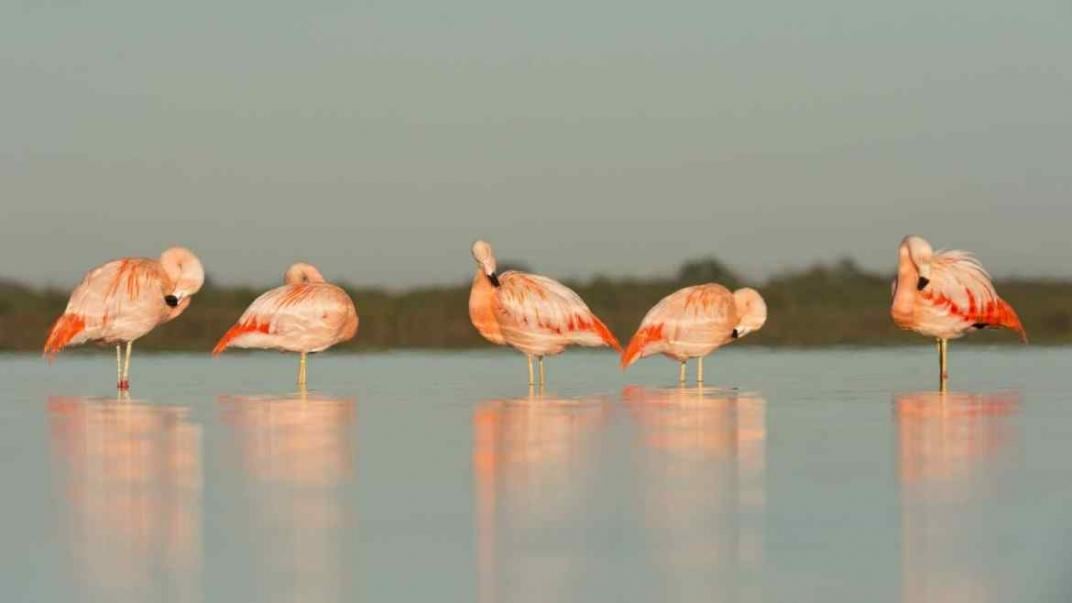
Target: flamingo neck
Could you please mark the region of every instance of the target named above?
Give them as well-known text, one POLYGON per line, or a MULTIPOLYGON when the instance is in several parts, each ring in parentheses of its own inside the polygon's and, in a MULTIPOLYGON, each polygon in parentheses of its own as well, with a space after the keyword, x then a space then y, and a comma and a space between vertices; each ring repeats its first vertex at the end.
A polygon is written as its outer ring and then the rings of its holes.
POLYGON ((910 318, 913 310, 917 292, 917 284, 919 277, 918 269, 907 253, 901 253, 898 266, 897 283, 892 305, 891 313, 895 318, 902 317, 906 320, 910 318))
POLYGON ((469 302, 469 310, 471 322, 480 334, 488 340, 498 344, 504 343, 502 332, 495 315, 494 306, 496 291, 490 280, 481 268, 477 268, 473 278, 469 302))

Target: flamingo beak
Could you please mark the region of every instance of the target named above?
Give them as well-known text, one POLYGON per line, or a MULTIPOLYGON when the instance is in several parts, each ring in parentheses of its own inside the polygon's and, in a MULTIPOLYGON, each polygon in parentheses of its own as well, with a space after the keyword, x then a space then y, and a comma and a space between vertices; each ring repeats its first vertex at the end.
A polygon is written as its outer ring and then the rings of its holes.
POLYGON ((172 295, 168 295, 164 297, 165 303, 170 307, 174 308, 178 306, 179 300, 177 296, 172 295))
POLYGON ((731 334, 731 338, 736 339, 740 337, 739 331, 735 328, 732 332, 731 334))
POLYGON ((500 282, 496 273, 494 271, 487 274, 487 277, 493 286, 497 288, 500 287, 500 282))
POLYGON ((917 280, 917 290, 922 291, 929 283, 931 279, 921 276, 917 280))

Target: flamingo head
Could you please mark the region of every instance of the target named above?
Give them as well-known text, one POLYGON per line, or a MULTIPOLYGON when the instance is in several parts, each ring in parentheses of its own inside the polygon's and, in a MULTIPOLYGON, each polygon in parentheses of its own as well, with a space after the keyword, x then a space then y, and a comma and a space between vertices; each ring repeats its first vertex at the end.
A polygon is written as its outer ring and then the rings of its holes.
POLYGON ((915 267, 918 274, 917 289, 922 290, 929 284, 931 277, 931 263, 934 253, 930 244, 924 238, 914 235, 909 235, 902 241, 899 252, 903 262, 906 258, 915 267))
POLYGON ((472 247, 472 254, 474 259, 486 277, 491 281, 493 285, 498 286, 498 281, 496 261, 490 244, 481 240, 477 240, 472 247))
POLYGON ((288 285, 294 284, 315 283, 320 283, 325 282, 325 279, 316 267, 307 263, 299 262, 290 266, 285 273, 284 278, 284 283, 288 285))
POLYGON ((738 338, 760 329, 765 323, 767 316, 767 307, 764 300, 756 290, 749 288, 737 289, 733 294, 738 317, 738 323, 733 332, 733 337, 738 338))
POLYGON ((160 257, 160 264, 173 285, 173 289, 165 295, 164 300, 167 305, 172 308, 178 308, 182 303, 189 304, 188 298, 198 292, 203 285, 205 276, 201 262, 190 250, 182 247, 173 247, 164 251, 160 257))

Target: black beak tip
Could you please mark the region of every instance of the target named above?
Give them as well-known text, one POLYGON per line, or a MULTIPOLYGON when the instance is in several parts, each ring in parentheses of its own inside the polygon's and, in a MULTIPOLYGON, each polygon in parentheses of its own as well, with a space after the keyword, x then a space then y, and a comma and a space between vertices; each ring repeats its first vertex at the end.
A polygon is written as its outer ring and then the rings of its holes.
POLYGON ((929 284, 930 280, 927 278, 920 276, 917 282, 917 290, 921 291, 929 284))
POLYGON ((493 286, 497 288, 500 287, 500 282, 497 273, 494 272, 487 276, 489 280, 493 286))
POLYGON ((731 337, 731 338, 735 339, 739 338, 739 333, 737 329, 736 328, 732 330, 731 337))
POLYGON ((170 307, 174 308, 178 306, 179 301, 177 297, 173 295, 168 295, 164 297, 165 303, 170 307))

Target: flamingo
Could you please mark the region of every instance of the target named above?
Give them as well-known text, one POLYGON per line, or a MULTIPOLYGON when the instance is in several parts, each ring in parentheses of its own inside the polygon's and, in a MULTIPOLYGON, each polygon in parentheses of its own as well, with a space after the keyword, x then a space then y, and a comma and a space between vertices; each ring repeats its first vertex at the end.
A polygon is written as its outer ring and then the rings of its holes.
POLYGON ((161 324, 176 318, 189 306, 192 296, 200 290, 204 281, 203 268, 198 258, 187 248, 173 247, 164 251, 158 260, 143 258, 123 258, 106 263, 89 271, 71 295, 64 313, 54 322, 44 345, 44 355, 51 361, 57 353, 66 347, 92 341, 116 344, 117 374, 117 388, 121 391, 129 390, 129 372, 133 342, 161 324), (122 359, 122 343, 126 345, 125 364, 122 359))
POLYGON ((900 245, 897 277, 893 283, 891 314, 894 323, 901 328, 936 338, 939 352, 940 388, 945 390, 948 380, 948 340, 958 338, 974 330, 1003 327, 1017 332, 1023 342, 1027 343, 1027 335, 1013 307, 998 296, 989 275, 977 259, 968 252, 954 250, 934 252, 930 244, 921 237, 912 235, 904 238, 900 245))
POLYGON ((315 267, 306 263, 295 263, 285 273, 284 286, 269 290, 253 301, 236 323, 219 340, 212 353, 215 357, 229 347, 271 349, 301 353, 297 384, 303 388, 307 382, 307 354, 325 350, 336 344, 350 340, 355 336, 358 328, 358 315, 353 301, 343 289, 326 281, 315 267))
POLYGON ((750 288, 744 288, 731 292, 721 284, 711 283, 683 288, 665 297, 649 310, 621 357, 621 363, 623 370, 640 358, 661 353, 680 362, 679 383, 685 384, 688 358, 697 358, 696 383, 703 384, 703 358, 720 347, 761 328, 765 323, 767 315, 766 304, 758 292, 750 288))
POLYGON ((477 264, 469 301, 469 311, 472 324, 483 337, 497 345, 510 345, 527 356, 530 386, 534 384, 533 357, 538 359, 541 387, 547 381, 543 360, 544 356, 560 354, 568 345, 595 347, 608 346, 620 352, 620 344, 613 334, 573 290, 548 277, 516 271, 498 273, 492 248, 486 241, 476 241, 472 247, 472 254, 477 264))

